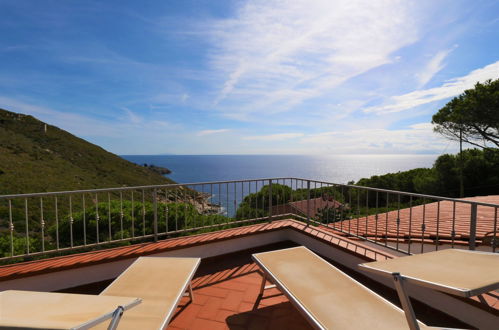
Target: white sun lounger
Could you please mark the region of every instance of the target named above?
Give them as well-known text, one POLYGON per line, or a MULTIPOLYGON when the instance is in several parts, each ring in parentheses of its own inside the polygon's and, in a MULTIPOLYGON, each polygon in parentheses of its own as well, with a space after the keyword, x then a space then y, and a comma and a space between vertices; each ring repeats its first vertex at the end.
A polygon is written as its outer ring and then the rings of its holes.
MULTIPOLYGON (((394 329, 398 330, 409 328, 404 311, 342 272, 306 248, 301 247, 292 248, 262 253, 253 254, 253 258, 264 273, 261 289, 261 295, 264 289, 274 286, 265 287, 266 278, 270 279, 281 292, 286 295, 313 327, 320 329, 394 329)), ((429 328, 419 321, 420 329, 429 328)))
POLYGON ((142 303, 133 309, 124 314, 119 324, 119 329, 163 329, 170 321, 180 300, 187 290, 192 301, 193 300, 191 281, 200 263, 200 258, 180 258, 158 257, 140 257, 106 288, 100 295, 109 296, 133 296, 142 298, 142 303))

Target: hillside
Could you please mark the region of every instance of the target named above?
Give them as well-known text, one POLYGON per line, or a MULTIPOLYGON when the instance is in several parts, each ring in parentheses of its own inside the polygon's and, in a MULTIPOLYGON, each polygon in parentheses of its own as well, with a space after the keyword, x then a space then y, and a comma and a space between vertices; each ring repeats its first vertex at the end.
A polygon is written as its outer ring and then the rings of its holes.
POLYGON ((7 194, 85 189, 170 183, 174 182, 150 169, 134 164, 125 160, 120 157, 54 126, 47 124, 45 129, 45 123, 31 116, 15 113, 0 109, 0 194, 7 194))

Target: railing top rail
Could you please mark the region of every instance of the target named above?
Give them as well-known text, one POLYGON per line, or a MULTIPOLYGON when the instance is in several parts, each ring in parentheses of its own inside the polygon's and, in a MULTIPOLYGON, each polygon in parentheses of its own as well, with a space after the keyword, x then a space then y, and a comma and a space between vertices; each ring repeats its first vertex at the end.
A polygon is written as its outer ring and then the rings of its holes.
POLYGON ((89 193, 97 193, 114 192, 136 190, 183 187, 216 184, 225 184, 245 182, 252 182, 282 180, 291 180, 310 181, 325 184, 357 189, 361 189, 392 194, 396 194, 413 197, 430 199, 440 201, 448 201, 476 205, 499 208, 499 204, 486 203, 482 202, 431 195, 421 194, 385 189, 362 186, 335 183, 331 182, 293 177, 279 177, 275 178, 262 178, 238 180, 212 181, 200 182, 165 184, 156 185, 134 186, 78 190, 51 192, 47 192, 19 194, 0 195, 0 199, 26 198, 51 196, 66 195, 89 193))
POLYGON ((135 190, 161 188, 184 187, 191 186, 195 186, 213 184, 225 184, 229 183, 252 182, 258 181, 281 180, 289 180, 295 178, 262 178, 258 179, 233 180, 219 181, 201 182, 185 183, 165 184, 155 185, 135 186, 131 186, 108 188, 87 189, 83 190, 75 190, 52 192, 44 192, 34 193, 18 194, 0 195, 0 199, 26 198, 35 197, 76 194, 89 193, 118 192, 120 191, 135 190))
MULTIPOLYGON (((324 181, 316 180, 309 180, 319 183, 329 184, 351 188, 368 190, 387 193, 394 194, 417 197, 422 198, 432 199, 440 201, 447 201, 478 205, 482 206, 495 207, 499 207, 499 204, 488 203, 468 200, 456 198, 452 198, 440 196, 431 195, 399 191, 386 189, 363 186, 352 185, 344 184, 338 184, 324 181)), ((304 180, 308 179, 295 178, 291 179, 304 180)))

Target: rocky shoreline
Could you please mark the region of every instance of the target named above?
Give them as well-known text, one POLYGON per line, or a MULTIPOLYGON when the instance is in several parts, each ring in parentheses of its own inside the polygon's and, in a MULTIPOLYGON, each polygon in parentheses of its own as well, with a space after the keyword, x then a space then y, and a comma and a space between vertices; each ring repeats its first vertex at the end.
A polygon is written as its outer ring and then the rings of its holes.
POLYGON ((207 215, 214 214, 221 214, 221 207, 218 205, 210 203, 211 196, 209 193, 201 192, 196 191, 191 189, 180 186, 174 190, 169 191, 166 196, 158 196, 158 201, 165 203, 185 203, 193 205, 198 213, 207 215))

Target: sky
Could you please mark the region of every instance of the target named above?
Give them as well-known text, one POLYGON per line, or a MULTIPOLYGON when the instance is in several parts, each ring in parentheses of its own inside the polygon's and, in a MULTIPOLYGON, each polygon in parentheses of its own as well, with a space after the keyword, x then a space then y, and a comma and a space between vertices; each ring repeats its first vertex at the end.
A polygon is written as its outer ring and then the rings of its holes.
POLYGON ((278 0, 232 1, 220 0, 144 1, 118 0, 96 1, 0 0, 0 108, 32 115, 118 154, 438 154, 456 152, 458 145, 433 132, 430 117, 450 100, 478 82, 499 78, 499 1, 433 0, 407 1, 305 0, 283 1, 278 0))

